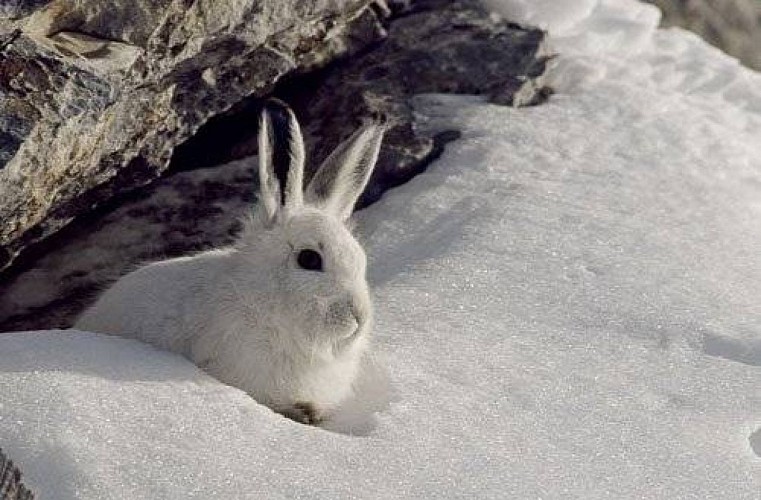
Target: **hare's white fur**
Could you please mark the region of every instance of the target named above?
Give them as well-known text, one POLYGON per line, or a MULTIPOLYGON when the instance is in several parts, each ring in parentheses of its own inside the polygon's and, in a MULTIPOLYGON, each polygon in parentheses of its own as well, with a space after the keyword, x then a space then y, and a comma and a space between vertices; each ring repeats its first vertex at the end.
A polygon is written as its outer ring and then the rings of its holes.
POLYGON ((260 203, 256 215, 247 220, 239 240, 231 247, 150 264, 122 277, 78 319, 75 328, 136 338, 183 355, 223 382, 243 389, 260 402, 293 417, 305 408, 314 413, 303 418, 308 421, 319 419, 350 395, 363 353, 367 349, 372 312, 366 277, 366 256, 345 224, 375 165, 384 127, 375 123, 364 125, 323 163, 306 189, 302 186, 304 159, 303 143, 296 118, 284 104, 271 101, 265 106, 260 125, 260 203), (305 249, 316 251, 322 256, 323 271, 302 269, 298 261, 299 252, 305 249))

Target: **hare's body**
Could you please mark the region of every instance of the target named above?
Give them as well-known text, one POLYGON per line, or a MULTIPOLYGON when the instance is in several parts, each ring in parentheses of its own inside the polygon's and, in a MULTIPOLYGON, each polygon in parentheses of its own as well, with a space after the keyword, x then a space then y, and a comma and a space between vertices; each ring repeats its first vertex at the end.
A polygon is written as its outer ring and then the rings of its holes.
POLYGON ((191 358, 191 348, 199 332, 207 329, 209 320, 217 317, 217 311, 209 312, 209 305, 216 309, 216 303, 223 304, 228 300, 229 293, 217 294, 219 277, 224 275, 226 268, 232 265, 233 250, 217 250, 189 257, 184 257, 152 263, 124 276, 102 295, 78 320, 75 327, 85 330, 103 332, 136 338, 162 348, 181 353, 191 358))
POLYGON ((289 330, 279 331, 268 312, 275 309, 274 298, 266 293, 259 293, 274 277, 266 273, 248 275, 249 280, 237 282, 234 271, 246 266, 246 259, 235 247, 150 264, 123 277, 98 300, 77 322, 77 328, 134 338, 183 355, 219 380, 245 390, 258 401, 280 411, 288 412, 294 404, 309 402, 322 411, 329 410, 349 395, 361 355, 367 344, 367 337, 363 336, 345 349, 334 352, 330 343, 295 343, 289 330))
POLYGON ((265 114, 260 139, 260 207, 257 216, 248 221, 237 243, 232 247, 150 264, 121 278, 75 323, 77 328, 134 338, 182 354, 217 378, 246 391, 259 401, 300 421, 316 422, 350 395, 363 353, 367 349, 372 312, 365 276, 366 258, 361 248, 344 224, 364 186, 377 156, 383 128, 372 125, 361 130, 339 148, 319 171, 304 194, 300 183, 303 154, 297 123, 288 109, 277 106, 265 114), (284 159, 271 151, 279 139, 288 145, 287 169, 278 171, 277 162, 284 159), (272 115, 287 125, 284 135, 272 134, 272 115))

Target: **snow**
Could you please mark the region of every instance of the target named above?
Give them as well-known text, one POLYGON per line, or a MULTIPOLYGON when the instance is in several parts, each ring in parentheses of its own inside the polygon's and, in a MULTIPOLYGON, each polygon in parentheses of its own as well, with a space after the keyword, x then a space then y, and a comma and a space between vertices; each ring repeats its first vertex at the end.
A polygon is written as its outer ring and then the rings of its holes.
MULTIPOLYGON (((761 78, 682 30, 655 30, 650 6, 602 0, 598 2, 501 2, 505 8, 519 6, 570 40, 553 73, 558 92, 543 106, 515 109, 487 104, 479 97, 427 95, 415 99, 421 125, 431 130, 460 129, 464 134, 425 172, 358 215, 361 236, 369 253, 376 308, 376 351, 384 355, 394 395, 357 436, 346 422, 331 431, 299 425, 279 417, 235 389, 216 382, 183 359, 131 341, 75 331, 0 334, 0 444, 21 467, 30 486, 49 498, 757 498, 761 487, 761 267, 761 142, 756 139, 761 111, 761 78), (578 5, 573 24, 549 7, 578 5), (630 28, 622 32, 612 18, 628 19, 630 28), (617 57, 615 48, 636 44, 637 48, 617 57)), ((385 381, 370 384, 375 404, 384 399, 385 381)))
POLYGON ((541 28, 550 32, 555 37, 561 36, 574 28, 589 18, 593 11, 599 5, 599 0, 484 0, 485 4, 495 11, 502 14, 506 18, 510 20, 541 28))

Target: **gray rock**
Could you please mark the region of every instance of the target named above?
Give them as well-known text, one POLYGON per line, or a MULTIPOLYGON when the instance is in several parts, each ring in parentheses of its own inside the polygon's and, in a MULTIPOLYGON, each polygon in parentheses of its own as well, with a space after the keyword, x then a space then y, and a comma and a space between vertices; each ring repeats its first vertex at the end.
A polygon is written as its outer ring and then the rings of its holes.
POLYGON ((0 4, 0 17, 7 18, 13 20, 27 16, 42 6, 48 3, 51 0, 3 0, 2 4, 0 4))
POLYGON ((738 59, 748 66, 761 71, 761 1, 757 0, 644 0, 660 7, 663 13, 662 26, 678 26, 693 31, 710 43, 738 59))
POLYGON ((6 456, 0 447, 0 500, 33 500, 35 495, 21 482, 21 473, 17 466, 6 456))
POLYGON ((150 0, 133 1, 113 0, 54 0, 50 2, 15 2, 4 6, 17 20, 0 20, 0 221, 0 270, 8 266, 22 249, 54 232, 95 205, 117 194, 154 180, 167 166, 174 147, 191 137, 202 124, 247 96, 266 95, 283 75, 314 70, 341 55, 351 54, 386 35, 373 8, 368 6, 369 0, 324 0, 305 2, 294 0, 238 0, 234 2, 150 0))

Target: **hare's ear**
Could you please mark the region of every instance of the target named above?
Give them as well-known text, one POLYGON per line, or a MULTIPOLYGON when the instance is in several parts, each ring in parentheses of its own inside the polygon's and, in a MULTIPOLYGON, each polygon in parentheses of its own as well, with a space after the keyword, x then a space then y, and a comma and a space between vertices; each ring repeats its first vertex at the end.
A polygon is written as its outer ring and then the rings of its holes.
POLYGON ((271 98, 265 103, 261 115, 258 139, 259 157, 260 202, 267 220, 272 221, 280 210, 286 207, 294 207, 303 205, 304 144, 299 125, 291 109, 284 102, 271 98))
POLYGON ((318 169, 306 190, 305 199, 306 203, 315 205, 333 212, 343 220, 349 219, 357 200, 365 188, 377 160, 383 135, 385 131, 385 124, 380 121, 374 121, 364 125, 337 147, 318 169))

